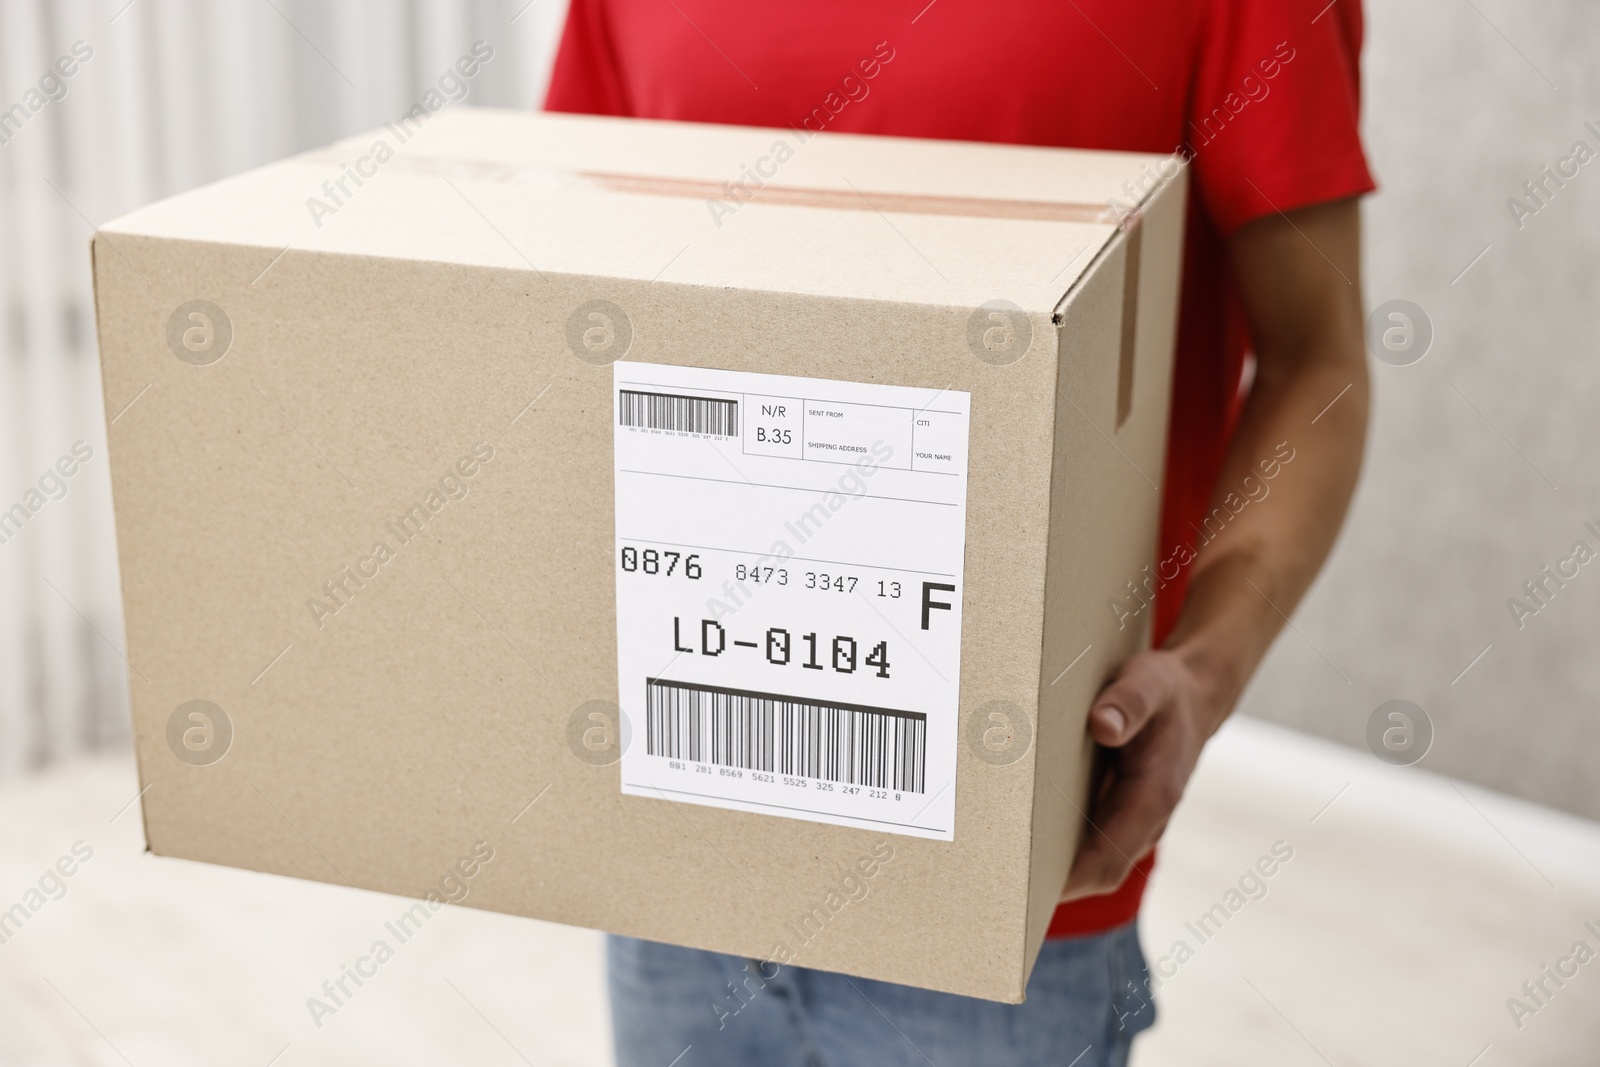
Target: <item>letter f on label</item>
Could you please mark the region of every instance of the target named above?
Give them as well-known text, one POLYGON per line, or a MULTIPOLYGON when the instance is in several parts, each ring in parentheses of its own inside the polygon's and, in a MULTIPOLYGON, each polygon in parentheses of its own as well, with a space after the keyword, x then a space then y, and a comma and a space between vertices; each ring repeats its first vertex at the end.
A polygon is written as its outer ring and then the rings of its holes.
POLYGON ((932 600, 932 594, 937 591, 954 593, 956 587, 950 584, 929 582, 923 582, 921 617, 921 629, 925 631, 929 629, 929 614, 932 609, 949 610, 953 607, 950 603, 932 600))

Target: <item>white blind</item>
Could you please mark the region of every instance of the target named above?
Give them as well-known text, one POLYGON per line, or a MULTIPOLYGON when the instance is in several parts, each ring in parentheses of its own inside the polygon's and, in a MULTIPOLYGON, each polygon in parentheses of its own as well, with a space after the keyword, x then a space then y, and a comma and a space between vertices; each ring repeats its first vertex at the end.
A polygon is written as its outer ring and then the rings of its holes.
POLYGON ((105 441, 105 422, 133 397, 101 399, 87 249, 93 226, 148 202, 371 127, 407 111, 481 40, 494 48, 493 58, 466 85, 465 103, 533 109, 541 99, 565 5, 556 0, 6 0, 0 4, 0 777, 127 736, 127 689, 105 441))

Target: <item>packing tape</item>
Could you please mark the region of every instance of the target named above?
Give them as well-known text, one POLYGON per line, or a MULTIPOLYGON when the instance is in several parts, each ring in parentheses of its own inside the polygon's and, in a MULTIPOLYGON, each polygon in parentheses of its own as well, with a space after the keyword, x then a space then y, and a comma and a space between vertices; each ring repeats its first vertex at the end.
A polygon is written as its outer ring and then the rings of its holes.
POLYGON ((1116 410, 1114 429, 1120 429, 1131 410, 1135 361, 1142 236, 1142 216, 1136 213, 1129 216, 1124 225, 1126 251, 1125 255, 1116 410))
MULTIPOLYGON (((1115 224, 1119 217, 1107 204, 927 194, 765 184, 734 186, 731 182, 600 171, 575 171, 403 154, 384 164, 384 169, 467 180, 503 182, 549 188, 595 188, 611 192, 740 203, 759 202, 775 205, 966 217, 1115 224)), ((297 157, 303 162, 339 167, 344 164, 335 148, 324 148, 297 157)))
POLYGON ((610 191, 742 203, 757 202, 779 205, 916 214, 1111 224, 1117 220, 1114 212, 1103 204, 891 192, 778 185, 742 186, 711 181, 586 171, 579 174, 610 191))

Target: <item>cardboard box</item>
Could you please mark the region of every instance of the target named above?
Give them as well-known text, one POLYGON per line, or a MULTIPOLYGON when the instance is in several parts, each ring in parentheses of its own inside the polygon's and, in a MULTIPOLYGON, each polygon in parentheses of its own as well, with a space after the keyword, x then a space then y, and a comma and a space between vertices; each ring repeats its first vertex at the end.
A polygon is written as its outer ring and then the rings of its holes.
POLYGON ((414 923, 443 901, 1004 1001, 1020 1001, 1079 834, 1089 756, 1083 721, 1091 696, 1146 632, 1109 605, 1154 557, 1186 183, 1178 161, 1162 157, 457 109, 418 117, 155 204, 106 225, 92 243, 144 824, 152 852, 427 899, 414 923))

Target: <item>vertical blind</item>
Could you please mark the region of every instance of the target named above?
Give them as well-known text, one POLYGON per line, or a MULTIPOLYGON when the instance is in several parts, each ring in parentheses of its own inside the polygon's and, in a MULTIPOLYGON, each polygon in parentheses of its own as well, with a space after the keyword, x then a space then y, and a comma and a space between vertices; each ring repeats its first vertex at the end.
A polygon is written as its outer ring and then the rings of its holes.
MULTIPOLYGON (((0 546, 0 778, 123 739, 128 733, 127 684, 105 439, 106 425, 132 397, 101 397, 87 244, 96 225, 145 203, 379 125, 411 109, 479 41, 493 48, 493 58, 465 86, 464 104, 532 109, 541 98, 565 5, 561 0, 6 0, 0 4, 0 546)), ((444 96, 460 96, 458 83, 447 81, 444 96)))

